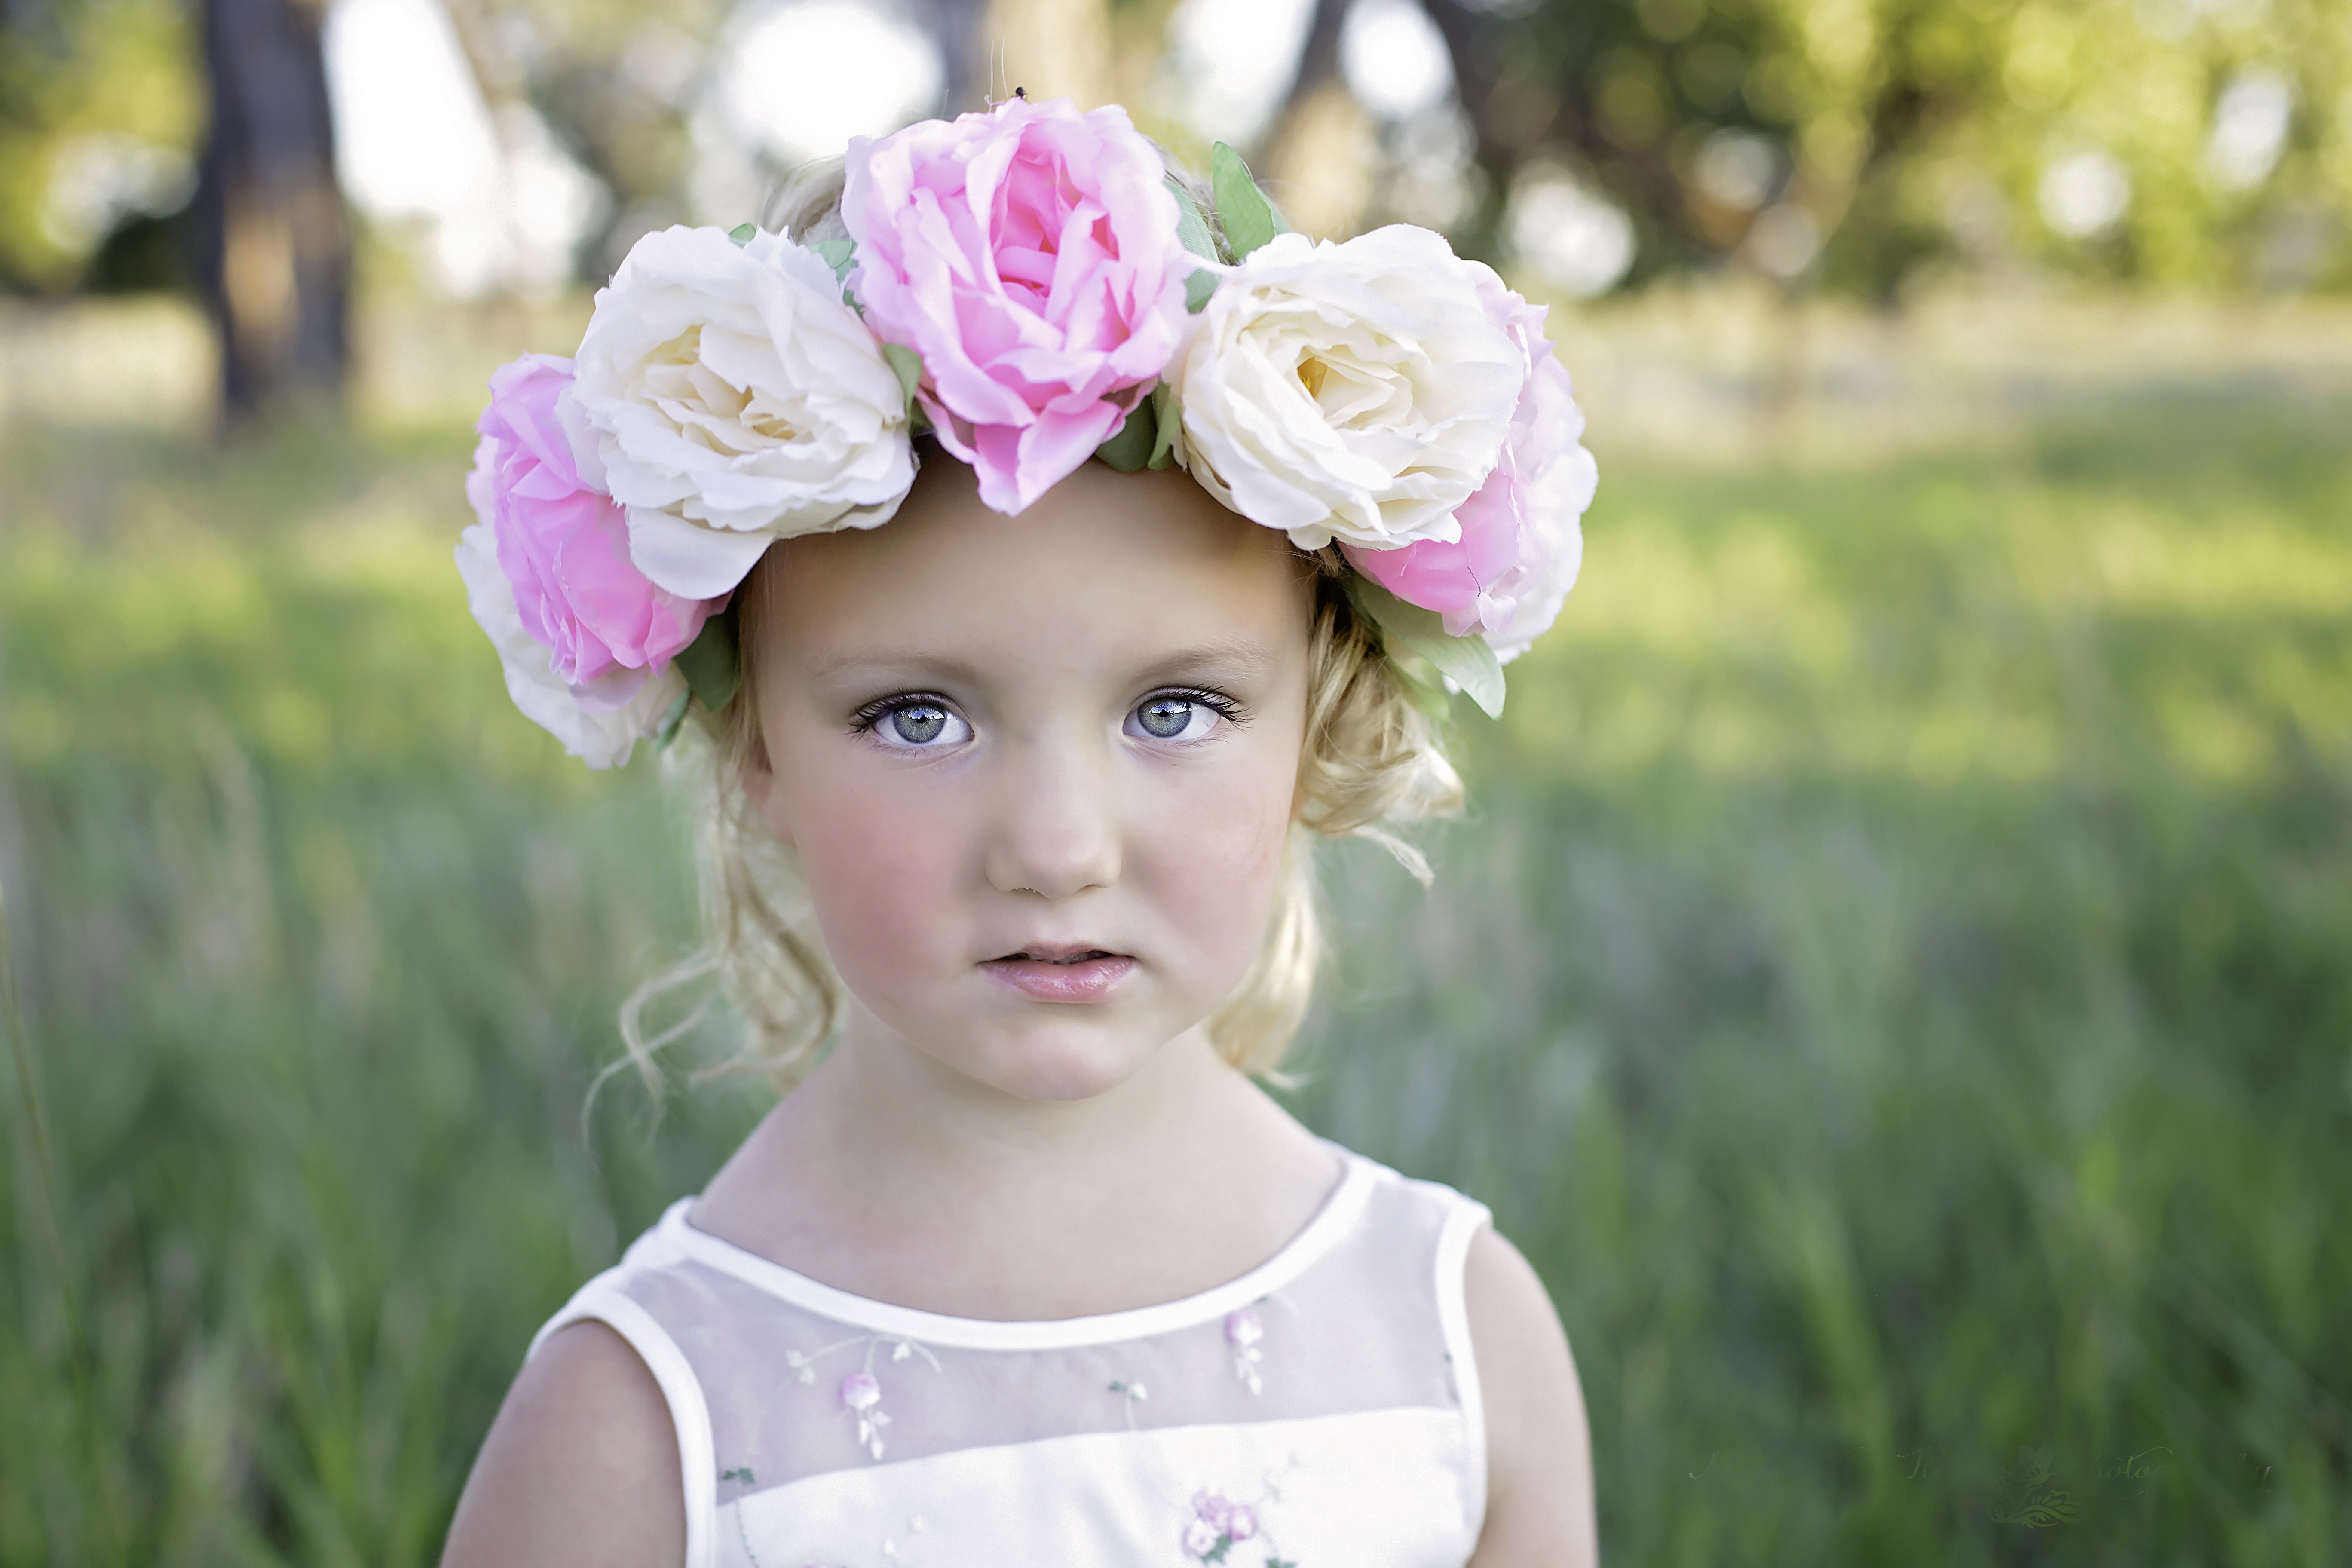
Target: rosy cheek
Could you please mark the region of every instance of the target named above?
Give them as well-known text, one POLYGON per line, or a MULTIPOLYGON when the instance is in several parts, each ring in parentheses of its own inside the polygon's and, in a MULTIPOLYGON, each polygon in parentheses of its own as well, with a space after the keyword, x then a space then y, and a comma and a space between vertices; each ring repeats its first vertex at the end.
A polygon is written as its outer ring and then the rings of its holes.
POLYGON ((1270 769, 1252 769, 1208 791, 1196 788, 1166 802, 1158 826, 1139 840, 1150 847, 1132 869, 1148 879, 1171 928, 1193 949, 1202 983, 1221 996, 1239 982, 1258 952, 1264 920, 1273 902, 1287 827, 1292 774, 1270 769))
POLYGON ((961 936, 954 919, 964 861, 953 813, 936 798, 908 799, 904 791, 850 778, 806 793, 796 805, 802 862, 827 947, 845 979, 860 995, 887 1005, 882 992, 907 984, 940 960, 957 960, 961 936))

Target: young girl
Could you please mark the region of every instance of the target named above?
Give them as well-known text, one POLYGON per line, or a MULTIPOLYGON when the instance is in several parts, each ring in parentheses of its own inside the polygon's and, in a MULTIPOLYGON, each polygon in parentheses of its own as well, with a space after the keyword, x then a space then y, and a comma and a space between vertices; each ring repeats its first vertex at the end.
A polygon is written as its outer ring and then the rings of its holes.
POLYGON ((1250 1568, 1591 1563, 1596 1553, 1583 1409, 1569 1348, 1538 1279, 1473 1202, 1317 1139, 1257 1087, 1302 1019, 1319 949, 1308 857, 1314 838, 1384 833, 1459 803, 1431 721, 1455 686, 1496 710, 1505 660, 1550 624, 1573 577, 1593 469, 1540 312, 1427 231, 1393 226, 1335 246, 1289 235, 1224 148, 1207 187, 1171 174, 1121 110, 1016 101, 851 147, 845 174, 796 205, 783 233, 675 229, 642 240, 599 300, 576 362, 527 356, 494 378, 458 563, 519 705, 594 767, 623 763, 639 739, 699 735, 706 762, 713 968, 788 1093, 698 1197, 684 1199, 541 1331, 475 1467, 446 1548, 456 1565, 1246 1564, 1250 1568))

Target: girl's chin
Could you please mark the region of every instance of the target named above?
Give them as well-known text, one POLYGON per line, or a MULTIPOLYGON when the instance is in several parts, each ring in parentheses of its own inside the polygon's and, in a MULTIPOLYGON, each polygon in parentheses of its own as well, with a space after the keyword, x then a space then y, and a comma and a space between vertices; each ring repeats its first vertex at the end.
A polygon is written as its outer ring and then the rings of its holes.
POLYGON ((1130 1018, 1116 1024, 1095 1009, 1073 1009, 1073 1016, 990 1031, 992 1037, 934 1054, 946 1064, 1006 1096, 1035 1102, 1076 1102, 1095 1099, 1118 1089, 1146 1067, 1171 1037, 1130 1018))

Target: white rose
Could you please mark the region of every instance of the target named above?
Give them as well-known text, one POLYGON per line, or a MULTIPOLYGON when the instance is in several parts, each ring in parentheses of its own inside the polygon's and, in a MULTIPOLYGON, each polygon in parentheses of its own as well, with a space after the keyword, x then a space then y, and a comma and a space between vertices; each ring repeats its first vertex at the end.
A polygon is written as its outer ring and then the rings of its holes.
POLYGON ((473 615, 498 651, 510 698, 525 715, 557 737, 570 752, 597 770, 625 764, 637 741, 651 738, 688 688, 673 661, 663 677, 654 679, 645 668, 616 668, 575 693, 552 668, 551 651, 524 630, 511 584, 498 563, 494 534, 488 526, 478 521, 464 529, 456 554, 473 615))
POLYGON ((583 475, 626 508, 632 561, 656 585, 687 598, 713 598, 735 587, 774 539, 882 522, 893 516, 913 479, 913 464, 902 384, 821 257, 778 236, 761 233, 740 247, 718 229, 676 226, 640 238, 603 291, 576 357, 576 380, 566 405, 583 475))
POLYGON ((1185 460, 1193 477, 1228 507, 1312 550, 1339 540, 1373 550, 1460 537, 1453 513, 1494 470, 1526 377, 1526 355, 1482 299, 1483 266, 1456 258, 1442 237, 1413 226, 1389 226, 1337 245, 1279 235, 1223 277, 1172 375, 1181 407, 1185 460))

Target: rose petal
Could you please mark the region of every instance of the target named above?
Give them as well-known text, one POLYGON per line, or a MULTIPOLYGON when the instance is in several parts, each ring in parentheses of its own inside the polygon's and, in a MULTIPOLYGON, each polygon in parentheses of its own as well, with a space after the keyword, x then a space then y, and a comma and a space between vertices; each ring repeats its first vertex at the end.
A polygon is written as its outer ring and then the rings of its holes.
POLYGON ((1131 403, 1097 406, 1160 375, 1187 330, 1183 280, 1198 266, 1177 237, 1177 209, 1156 152, 1116 106, 1082 113, 1066 100, 1034 103, 1015 98, 986 112, 921 122, 879 141, 852 140, 842 213, 858 250, 851 284, 875 332, 919 353, 926 368, 920 398, 947 447, 976 468, 982 501, 1000 512, 1019 512, 1088 458, 1131 403))

